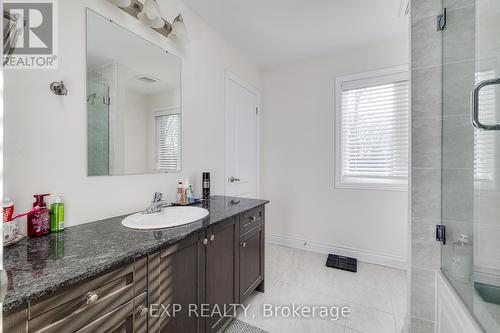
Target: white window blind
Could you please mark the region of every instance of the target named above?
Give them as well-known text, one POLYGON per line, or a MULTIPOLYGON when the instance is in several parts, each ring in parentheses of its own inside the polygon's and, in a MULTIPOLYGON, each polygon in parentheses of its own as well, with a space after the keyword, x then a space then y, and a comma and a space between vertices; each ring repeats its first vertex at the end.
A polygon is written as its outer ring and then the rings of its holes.
MULTIPOLYGON (((492 131, 485 131, 474 128, 474 177, 475 181, 482 182, 484 187, 493 186, 495 173, 496 137, 496 132, 492 131)), ((479 113, 481 122, 487 124, 495 124, 499 122, 496 116, 496 104, 495 91, 493 85, 482 89, 480 93, 479 113)), ((476 73, 476 83, 486 80, 495 78, 495 73, 492 69, 487 71, 481 71, 476 73)))
POLYGON ((157 170, 172 171, 180 171, 181 165, 180 142, 180 114, 176 113, 174 114, 163 114, 155 116, 155 121, 156 133, 155 137, 156 141, 155 148, 155 167, 157 170))
POLYGON ((386 189, 407 189, 408 167, 409 121, 409 87, 407 70, 393 70, 381 71, 359 74, 354 77, 346 77, 337 79, 337 141, 337 173, 336 182, 338 187, 386 189))

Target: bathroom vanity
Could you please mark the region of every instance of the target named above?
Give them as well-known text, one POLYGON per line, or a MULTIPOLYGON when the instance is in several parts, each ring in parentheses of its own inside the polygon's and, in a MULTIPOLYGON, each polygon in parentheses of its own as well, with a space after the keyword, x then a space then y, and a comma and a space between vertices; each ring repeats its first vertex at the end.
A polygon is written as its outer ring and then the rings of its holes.
POLYGON ((241 303, 254 290, 264 291, 264 260, 265 200, 214 196, 200 205, 211 212, 207 218, 184 226, 154 231, 136 231, 125 228, 120 223, 124 216, 104 220, 65 229, 64 233, 29 239, 5 249, 4 259, 9 281, 7 295, 3 305, 5 333, 45 332, 218 332, 231 320, 234 309, 228 305, 241 303))

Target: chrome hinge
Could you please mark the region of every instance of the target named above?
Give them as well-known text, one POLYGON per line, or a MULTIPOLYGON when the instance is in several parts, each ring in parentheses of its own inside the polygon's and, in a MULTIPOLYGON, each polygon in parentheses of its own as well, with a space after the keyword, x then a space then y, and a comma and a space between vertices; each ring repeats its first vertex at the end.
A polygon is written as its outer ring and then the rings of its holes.
POLYGON ((446 246, 446 226, 444 225, 436 225, 436 241, 442 242, 444 246, 445 244, 446 246))
POLYGON ((110 97, 104 96, 103 97, 103 104, 106 105, 110 105, 111 99, 110 101, 110 97))
POLYGON ((440 31, 444 30, 446 29, 447 21, 447 9, 445 8, 443 8, 443 13, 437 16, 437 30, 440 31))

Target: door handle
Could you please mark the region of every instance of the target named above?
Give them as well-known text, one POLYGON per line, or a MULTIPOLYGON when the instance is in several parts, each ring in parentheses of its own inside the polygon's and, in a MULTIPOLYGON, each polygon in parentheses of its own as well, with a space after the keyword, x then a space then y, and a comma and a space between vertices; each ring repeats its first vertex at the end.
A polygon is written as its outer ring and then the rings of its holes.
POLYGON ((230 183, 239 182, 242 180, 238 178, 236 178, 233 176, 232 176, 228 179, 230 183))
POLYGON ((495 78, 497 79, 492 79, 483 81, 478 84, 475 88, 472 93, 471 104, 471 118, 473 126, 479 129, 486 130, 500 130, 500 124, 489 125, 481 123, 479 119, 479 102, 480 98, 479 97, 480 91, 484 88, 488 86, 496 85, 500 85, 500 78, 495 78))

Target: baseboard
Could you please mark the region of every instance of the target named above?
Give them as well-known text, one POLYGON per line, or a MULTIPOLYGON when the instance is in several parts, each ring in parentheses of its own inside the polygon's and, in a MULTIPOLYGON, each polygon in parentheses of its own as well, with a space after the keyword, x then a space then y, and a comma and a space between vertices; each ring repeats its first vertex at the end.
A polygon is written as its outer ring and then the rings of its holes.
POLYGON ((279 245, 287 246, 293 248, 301 249, 324 254, 332 253, 344 256, 353 257, 357 258, 359 261, 367 263, 385 266, 405 270, 407 270, 408 266, 407 258, 379 253, 375 252, 339 246, 313 241, 306 240, 285 236, 278 235, 274 234, 266 233, 266 242, 279 245))

